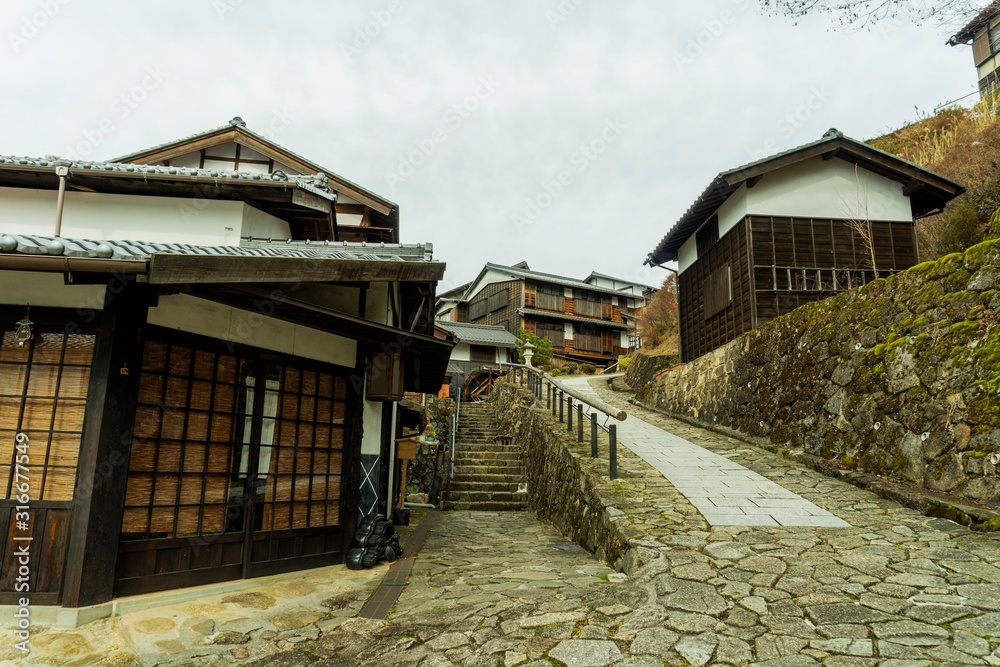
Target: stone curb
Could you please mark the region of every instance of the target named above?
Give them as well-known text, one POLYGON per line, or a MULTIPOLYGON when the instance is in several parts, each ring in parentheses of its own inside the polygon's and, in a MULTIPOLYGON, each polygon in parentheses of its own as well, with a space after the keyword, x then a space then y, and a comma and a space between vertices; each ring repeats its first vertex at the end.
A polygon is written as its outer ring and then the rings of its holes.
POLYGON ((838 468, 825 459, 773 443, 760 437, 746 435, 734 429, 705 422, 646 405, 631 397, 627 402, 638 407, 705 430, 743 441, 786 459, 799 463, 825 475, 848 482, 857 487, 930 516, 952 520, 975 531, 986 532, 1000 531, 1000 511, 964 503, 952 497, 855 471, 838 468))

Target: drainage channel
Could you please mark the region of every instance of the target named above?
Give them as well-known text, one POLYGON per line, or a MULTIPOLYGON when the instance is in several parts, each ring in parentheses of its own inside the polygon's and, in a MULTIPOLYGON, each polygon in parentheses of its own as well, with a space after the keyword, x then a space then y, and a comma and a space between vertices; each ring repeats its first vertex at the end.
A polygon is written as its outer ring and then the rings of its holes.
POLYGON ((404 558, 390 565, 389 569, 380 585, 359 614, 359 617, 380 620, 384 620, 400 595, 413 566, 414 558, 418 553, 436 516, 436 510, 430 510, 406 542, 404 549, 404 558))

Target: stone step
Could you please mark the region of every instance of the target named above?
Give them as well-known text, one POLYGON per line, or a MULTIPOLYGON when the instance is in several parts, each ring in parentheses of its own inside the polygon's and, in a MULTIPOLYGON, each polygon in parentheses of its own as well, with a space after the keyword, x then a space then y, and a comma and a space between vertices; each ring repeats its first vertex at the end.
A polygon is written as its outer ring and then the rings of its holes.
POLYGON ((484 502, 452 501, 445 502, 445 508, 450 510, 467 511, 501 512, 508 511, 526 511, 528 508, 527 501, 521 501, 499 502, 498 501, 484 502))
POLYGON ((499 443, 489 441, 485 442, 472 442, 456 441, 456 449, 469 452, 512 452, 517 453, 517 450, 510 446, 499 443))
POLYGON ((459 451, 455 453, 455 466, 493 465, 508 466, 521 468, 521 458, 515 451, 508 454, 499 452, 473 453, 459 451))
POLYGON ((477 502, 494 502, 498 501, 505 502, 521 500, 520 496, 526 496, 526 494, 517 492, 517 489, 511 490, 456 490, 453 488, 449 490, 449 495, 454 501, 477 502))
POLYGON ((473 473, 465 472, 457 473, 453 479, 452 484, 459 482, 480 482, 500 485, 504 485, 514 483, 520 483, 523 477, 519 468, 517 472, 512 471, 508 473, 500 472, 493 472, 473 473))
POLYGON ((514 475, 519 476, 523 474, 523 466, 510 463, 496 462, 491 463, 472 462, 463 464, 456 463, 455 476, 492 474, 497 475, 514 475))
POLYGON ((477 483, 466 483, 455 481, 450 486, 449 493, 454 499, 477 500, 511 500, 516 498, 511 497, 519 492, 519 484, 498 485, 477 483))

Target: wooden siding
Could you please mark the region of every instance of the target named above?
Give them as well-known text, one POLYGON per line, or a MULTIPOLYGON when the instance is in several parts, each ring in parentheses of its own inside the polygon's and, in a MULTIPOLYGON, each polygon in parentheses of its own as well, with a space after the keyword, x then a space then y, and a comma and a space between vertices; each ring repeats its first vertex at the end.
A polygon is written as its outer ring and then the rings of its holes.
POLYGON ((503 326, 514 335, 518 335, 518 317, 516 312, 522 305, 522 290, 520 286, 521 281, 508 281, 488 285, 471 301, 465 309, 469 316, 464 321, 476 324, 503 326), (490 299, 495 297, 505 292, 507 293, 506 304, 496 310, 490 311, 490 299), (486 311, 482 315, 474 320, 471 316, 477 307, 481 308, 486 311))
MULTIPOLYGON (((750 216, 748 220, 751 236, 756 327, 807 303, 827 298, 842 291, 863 285, 875 278, 871 256, 858 233, 842 220, 750 216)), ((916 246, 914 226, 911 222, 873 222, 872 229, 875 263, 880 278, 905 269, 916 264, 916 246)))
POLYGON ((32 542, 15 541, 14 537, 25 535, 15 527, 15 503, 4 501, 0 507, 0 565, 0 604, 13 605, 22 597, 28 597, 33 604, 58 605, 61 601, 61 590, 68 543, 69 529, 73 515, 73 504, 36 501, 30 502, 29 521, 32 528, 32 542), (17 548, 30 544, 30 573, 27 582, 29 588, 27 592, 18 590, 18 575, 17 548))
POLYGON ((753 325, 752 286, 749 274, 749 260, 747 226, 744 221, 732 229, 702 257, 679 276, 679 301, 681 329, 681 361, 689 361, 722 345, 751 329, 753 325), (704 292, 711 275, 728 267, 732 277, 732 302, 714 315, 706 317, 706 300, 704 292))

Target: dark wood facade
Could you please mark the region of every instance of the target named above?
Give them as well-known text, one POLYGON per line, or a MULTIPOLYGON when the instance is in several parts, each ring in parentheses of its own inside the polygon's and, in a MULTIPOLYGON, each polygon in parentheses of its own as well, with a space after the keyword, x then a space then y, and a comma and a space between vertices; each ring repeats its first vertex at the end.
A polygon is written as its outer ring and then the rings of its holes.
MULTIPOLYGON (((621 332, 626 330, 625 313, 635 317, 641 316, 642 308, 631 309, 621 303, 613 304, 612 295, 602 291, 576 287, 570 288, 573 296, 566 296, 566 287, 560 284, 528 279, 522 279, 487 284, 479 294, 467 302, 461 302, 451 311, 455 321, 502 326, 516 336, 522 329, 552 341, 554 355, 559 358, 602 365, 612 362, 630 351, 621 345, 621 332), (566 335, 564 326, 568 323, 573 327, 573 336, 566 335)), ((635 297, 624 294, 617 298, 622 300, 635 297)))
POLYGON ((884 277, 912 266, 917 262, 915 230, 912 222, 871 222, 875 267, 863 238, 845 220, 759 216, 748 216, 716 242, 699 249, 699 259, 678 277, 681 330, 681 356, 683 361, 689 361, 715 349, 754 328, 807 303, 823 299, 850 288, 859 287, 873 280, 875 276, 884 277))

